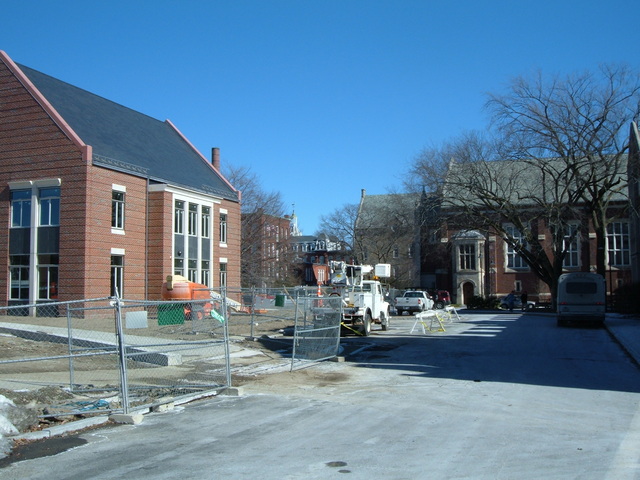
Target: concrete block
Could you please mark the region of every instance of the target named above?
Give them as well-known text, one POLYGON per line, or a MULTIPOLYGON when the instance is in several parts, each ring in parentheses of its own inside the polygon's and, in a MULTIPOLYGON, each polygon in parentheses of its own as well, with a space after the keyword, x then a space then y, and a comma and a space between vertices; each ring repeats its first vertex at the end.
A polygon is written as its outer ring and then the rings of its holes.
POLYGON ((142 414, 113 414, 109 416, 110 420, 116 423, 135 425, 139 424, 143 421, 144 417, 142 414))
POLYGON ((175 408, 175 404, 173 402, 169 402, 152 407, 152 411, 157 413, 161 413, 173 410, 175 408))
POLYGON ((243 391, 242 387, 230 387, 225 389, 220 392, 220 395, 233 396, 241 396, 243 395, 243 391))

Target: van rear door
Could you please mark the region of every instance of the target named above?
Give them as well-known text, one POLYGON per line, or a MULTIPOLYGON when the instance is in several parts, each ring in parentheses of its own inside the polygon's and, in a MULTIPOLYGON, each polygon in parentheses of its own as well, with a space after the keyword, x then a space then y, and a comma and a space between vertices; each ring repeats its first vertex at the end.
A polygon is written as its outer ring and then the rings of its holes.
POLYGON ((572 273, 561 275, 559 279, 557 304, 558 308, 558 325, 565 324, 571 322, 590 322, 603 323, 605 315, 605 285, 604 278, 600 275, 589 273, 572 273))

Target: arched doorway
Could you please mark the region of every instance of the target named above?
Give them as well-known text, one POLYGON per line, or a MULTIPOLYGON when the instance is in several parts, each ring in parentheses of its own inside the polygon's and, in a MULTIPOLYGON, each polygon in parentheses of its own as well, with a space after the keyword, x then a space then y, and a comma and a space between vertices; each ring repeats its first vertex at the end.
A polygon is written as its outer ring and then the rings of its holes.
POLYGON ((463 304, 468 305, 474 295, 474 292, 475 288, 473 283, 471 282, 465 282, 463 285, 462 289, 463 297, 463 304))

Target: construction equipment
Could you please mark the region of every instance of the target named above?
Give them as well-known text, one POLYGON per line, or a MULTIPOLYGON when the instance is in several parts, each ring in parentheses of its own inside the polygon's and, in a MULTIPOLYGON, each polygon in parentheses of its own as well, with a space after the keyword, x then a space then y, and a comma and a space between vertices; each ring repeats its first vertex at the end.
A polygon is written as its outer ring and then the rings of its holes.
POLYGON ((184 314, 186 320, 195 319, 200 320, 210 315, 214 305, 211 302, 212 298, 210 290, 206 285, 195 283, 180 275, 168 275, 162 286, 162 291, 161 295, 163 300, 178 301, 199 300, 192 303, 184 302, 184 314))
POLYGON ((342 297, 343 303, 342 326, 345 330, 366 336, 370 335, 372 323, 380 324, 383 330, 387 330, 389 326, 389 304, 385 298, 385 292, 379 279, 390 277, 390 264, 378 264, 374 267, 369 265, 352 265, 337 261, 330 261, 330 286, 332 290, 330 295, 338 295, 342 297))

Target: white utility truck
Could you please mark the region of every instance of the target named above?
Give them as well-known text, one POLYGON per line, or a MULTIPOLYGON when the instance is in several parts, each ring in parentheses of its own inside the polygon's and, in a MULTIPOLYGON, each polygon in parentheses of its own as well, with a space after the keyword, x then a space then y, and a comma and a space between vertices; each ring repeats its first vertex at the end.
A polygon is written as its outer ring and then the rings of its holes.
POLYGON ((389 326, 389 304, 386 300, 384 288, 378 279, 390 277, 390 264, 378 264, 373 267, 369 265, 350 265, 345 262, 330 261, 331 276, 330 285, 333 290, 331 295, 341 295, 343 303, 342 326, 344 330, 367 336, 371 333, 371 323, 381 324, 383 330, 387 330, 389 326))

